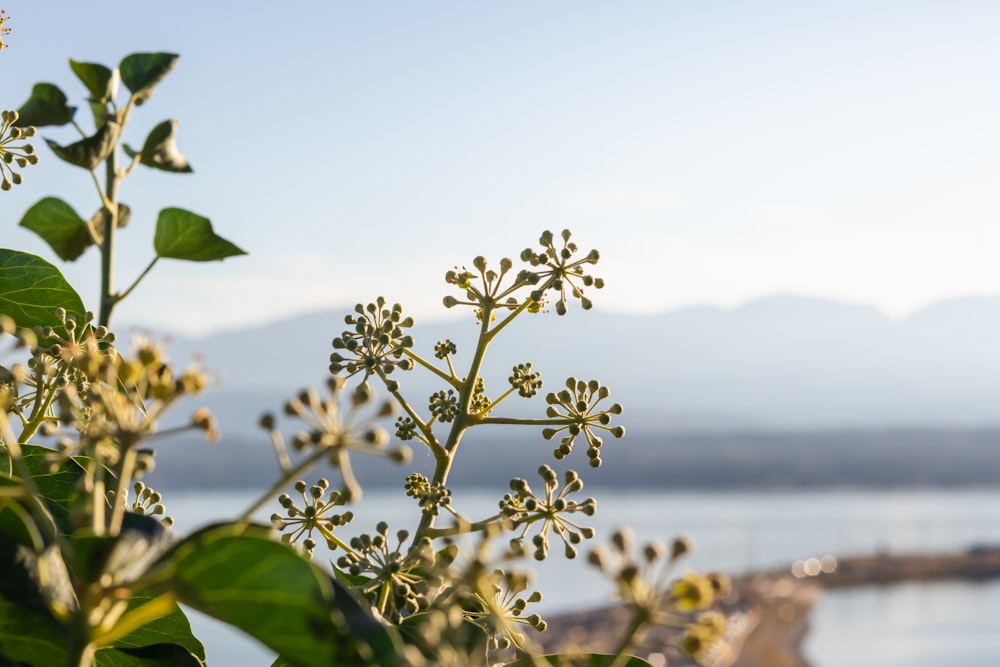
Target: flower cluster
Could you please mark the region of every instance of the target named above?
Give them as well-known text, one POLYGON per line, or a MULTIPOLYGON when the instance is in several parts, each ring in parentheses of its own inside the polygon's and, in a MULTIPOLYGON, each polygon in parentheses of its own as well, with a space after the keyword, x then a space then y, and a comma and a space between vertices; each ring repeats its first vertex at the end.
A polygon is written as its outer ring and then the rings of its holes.
POLYGON ((447 339, 446 340, 437 342, 434 347, 434 356, 438 359, 444 359, 451 355, 457 354, 457 347, 451 340, 447 339))
POLYGON ((524 597, 530 582, 527 574, 496 569, 491 572, 478 577, 473 588, 474 605, 471 611, 467 611, 466 617, 483 629, 489 639, 488 648, 492 650, 502 650, 510 647, 523 648, 525 641, 525 637, 521 629, 528 626, 540 632, 545 630, 546 624, 539 614, 523 615, 528 604, 540 602, 542 598, 541 592, 535 591, 524 597))
POLYGON ((554 452, 555 458, 562 459, 570 454, 576 437, 582 433, 588 445, 587 454, 591 467, 601 466, 600 449, 604 441, 593 432, 599 430, 606 431, 616 438, 624 437, 625 431, 624 426, 609 427, 612 416, 622 414, 622 404, 616 403, 604 410, 597 410, 597 405, 610 395, 610 390, 595 380, 587 382, 570 377, 566 382, 566 389, 548 394, 546 400, 549 405, 546 412, 549 418, 565 420, 565 424, 557 428, 545 428, 542 435, 547 441, 562 431, 567 432, 554 452))
POLYGON ((540 373, 536 371, 532 371, 532 366, 530 362, 529 363, 519 364, 513 368, 513 373, 508 379, 509 384, 518 391, 519 396, 526 398, 534 397, 542 386, 542 381, 540 377, 540 373))
POLYGON ((0 51, 8 47, 3 41, 3 37, 11 33, 11 29, 6 24, 9 19, 9 17, 4 10, 0 10, 0 51))
POLYGON ((729 581, 724 575, 689 572, 674 580, 670 579, 674 568, 680 558, 690 551, 690 543, 684 538, 675 539, 669 551, 659 542, 647 543, 636 555, 633 534, 628 528, 616 531, 612 536, 612 550, 599 548, 589 553, 589 561, 616 585, 618 595, 633 615, 636 631, 632 638, 634 645, 639 645, 646 631, 655 626, 679 627, 682 631, 676 643, 679 648, 699 661, 706 660, 722 643, 727 624, 721 613, 710 608, 729 593, 729 581))
POLYGON ((428 408, 432 415, 439 421, 443 423, 451 423, 457 416, 459 411, 458 398, 453 389, 437 391, 430 396, 428 408))
POLYGON ((362 592, 367 595, 377 593, 379 612, 388 619, 398 622, 404 613, 414 613, 427 605, 427 594, 430 587, 430 574, 434 569, 434 555, 429 540, 421 540, 405 551, 402 546, 409 538, 409 531, 401 530, 396 533, 396 545, 391 547, 388 535, 388 523, 378 522, 375 535, 364 533, 350 540, 350 548, 337 561, 338 566, 346 570, 354 577, 366 577, 367 581, 362 587, 362 592))
MULTIPOLYGON (((286 402, 284 409, 285 415, 297 417, 308 427, 292 436, 291 445, 296 452, 310 452, 313 457, 326 457, 330 465, 341 470, 343 478, 342 492, 347 501, 360 497, 360 487, 353 475, 349 460, 349 452, 353 452, 386 457, 402 464, 410 459, 410 450, 404 446, 389 448, 389 434, 376 422, 396 411, 394 405, 388 401, 380 404, 372 415, 364 409, 375 400, 368 383, 362 383, 350 394, 349 409, 343 410, 340 398, 346 382, 343 378, 332 377, 326 383, 331 396, 322 399, 314 389, 308 389, 286 402)), ((284 446, 284 440, 275 427, 275 418, 271 415, 263 415, 260 425, 270 432, 283 469, 287 469, 290 465, 284 446)))
MULTIPOLYGON (((166 510, 162 500, 162 495, 151 488, 146 486, 143 482, 137 481, 133 486, 133 490, 135 495, 135 499, 129 509, 132 513, 149 516, 158 516, 165 515, 166 510)), ((163 516, 161 523, 168 527, 173 525, 173 518, 169 516, 163 516)))
POLYGON ((541 253, 528 248, 521 252, 521 259, 534 267, 545 267, 533 272, 540 287, 533 291, 531 297, 535 302, 542 303, 545 291, 550 288, 557 290, 560 296, 556 304, 556 312, 560 315, 565 315, 567 311, 567 290, 573 298, 579 299, 583 308, 588 311, 593 305, 591 301, 584 293, 584 287, 604 288, 604 281, 585 272, 584 267, 599 262, 599 251, 591 250, 584 258, 572 260, 578 249, 576 244, 570 241, 571 234, 570 230, 563 230, 561 236, 563 243, 562 248, 556 249, 553 234, 549 231, 544 231, 539 240, 543 248, 541 253))
POLYGON ((420 473, 413 473, 406 478, 405 488, 407 495, 416 499, 422 510, 429 511, 435 515, 439 514, 440 508, 451 505, 452 492, 439 482, 431 483, 426 476, 420 473))
POLYGON ((306 482, 301 480, 295 483, 294 489, 302 499, 302 506, 297 505, 291 495, 283 494, 279 497, 279 502, 285 510, 285 516, 275 513, 270 516, 272 525, 280 532, 292 527, 290 532, 284 534, 281 540, 287 543, 296 543, 302 537, 302 550, 307 557, 311 557, 317 543, 313 536, 314 531, 319 533, 326 541, 328 548, 334 550, 343 543, 334 535, 334 528, 350 523, 354 517, 352 512, 334 512, 347 502, 345 495, 336 491, 329 492, 329 498, 323 499, 329 488, 329 481, 323 478, 307 488, 306 482))
POLYGON ((452 284, 465 291, 466 302, 449 295, 442 300, 446 308, 451 308, 457 305, 468 305, 476 307, 477 318, 481 321, 485 309, 502 308, 512 310, 519 306, 519 301, 513 294, 526 285, 535 285, 539 278, 532 272, 525 270, 520 271, 510 283, 504 286, 503 281, 513 267, 513 261, 509 258, 500 259, 500 272, 487 268, 487 261, 482 255, 473 259, 473 265, 479 275, 479 285, 475 284, 476 274, 464 268, 456 268, 447 272, 445 278, 447 283, 452 284))
MULTIPOLYGON (((38 156, 32 143, 15 143, 36 135, 36 128, 32 126, 22 127, 16 127, 19 116, 18 112, 11 110, 5 110, 0 113, 0 190, 9 190, 15 185, 22 184, 22 177, 19 172, 14 170, 14 165, 21 169, 38 162, 38 156)), ((0 27, 4 19, 0 14, 0 27)), ((0 50, 4 46, 0 39, 0 50)), ((0 37, 4 29, 0 28, 0 37)))
POLYGON ((583 482, 575 471, 567 470, 560 490, 557 472, 547 465, 543 465, 537 470, 544 483, 544 495, 536 496, 525 479, 517 478, 511 480, 510 487, 513 493, 505 495, 500 504, 501 515, 514 523, 515 527, 524 526, 520 536, 511 541, 511 552, 517 554, 526 552, 524 541, 532 525, 539 524, 538 530, 531 538, 534 559, 545 560, 549 550, 549 534, 554 533, 563 541, 566 558, 574 558, 577 553, 576 547, 584 538, 589 539, 594 536, 593 528, 582 526, 569 519, 567 515, 579 513, 592 517, 596 511, 596 501, 590 497, 580 503, 567 497, 583 489, 583 482))
MULTIPOLYGON (((59 308, 56 313, 65 334, 50 327, 40 328, 35 332, 39 339, 47 341, 48 346, 36 348, 28 366, 30 372, 27 384, 35 389, 31 400, 59 385, 57 404, 60 424, 78 433, 77 443, 63 437, 59 442, 60 458, 81 453, 106 465, 115 465, 126 450, 135 449, 143 441, 158 434, 158 423, 167 409, 183 397, 200 393, 209 384, 203 369, 192 366, 178 374, 166 360, 162 349, 147 339, 137 339, 129 356, 123 356, 113 347, 114 336, 103 327, 93 327, 93 314, 87 313, 82 324, 59 308)), ((203 409, 195 412, 186 428, 202 429, 211 440, 216 437, 215 420, 203 409)), ((137 472, 149 471, 152 466, 152 454, 147 450, 138 450, 137 472)))
POLYGON ((379 296, 376 302, 364 306, 358 303, 355 308, 356 315, 346 315, 345 322, 354 329, 346 331, 339 337, 332 340, 332 346, 339 351, 331 354, 330 372, 335 375, 345 371, 348 377, 363 372, 365 380, 372 375, 388 375, 397 367, 403 370, 410 370, 414 365, 412 360, 404 355, 405 350, 413 346, 413 339, 403 331, 413 325, 412 317, 402 317, 402 307, 397 303, 390 309, 385 307, 387 301, 379 296))
POLYGON ((470 402, 470 412, 483 418, 491 411, 492 403, 486 393, 485 386, 485 381, 480 375, 476 380, 470 402))

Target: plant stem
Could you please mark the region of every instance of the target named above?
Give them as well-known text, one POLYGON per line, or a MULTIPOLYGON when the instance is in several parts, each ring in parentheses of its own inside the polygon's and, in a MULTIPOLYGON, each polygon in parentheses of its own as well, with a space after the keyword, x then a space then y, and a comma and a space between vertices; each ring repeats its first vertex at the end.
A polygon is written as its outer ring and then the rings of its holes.
POLYGON ((636 614, 630 622, 627 629, 623 634, 619 643, 614 653, 614 658, 609 667, 624 667, 632 657, 627 654, 628 649, 640 638, 640 634, 648 622, 638 614, 636 614))
POLYGON ((254 513, 262 507, 275 495, 283 490, 289 481, 299 476, 307 470, 321 458, 329 455, 330 451, 323 449, 318 449, 303 460, 297 466, 284 472, 280 479, 254 502, 240 517, 235 523, 241 527, 247 526, 251 521, 254 513))
POLYGON ((157 254, 142 272, 124 292, 114 297, 114 302, 117 303, 124 299, 137 287, 140 282, 150 271, 159 259, 157 254))
POLYGON ((120 464, 115 472, 118 483, 114 493, 111 519, 109 527, 110 534, 114 536, 119 535, 125 511, 128 488, 132 481, 137 459, 137 453, 134 447, 127 447, 121 456, 120 464))
MULTIPOLYGON (((468 371, 459 394, 458 405, 458 413, 453 423, 441 456, 436 456, 436 463, 432 483, 446 485, 451 466, 463 435, 469 426, 469 411, 477 379, 490 341, 489 328, 492 308, 486 305, 481 314, 482 321, 479 340, 468 371)), ((422 514, 420 523, 415 534, 414 543, 433 527, 436 515, 428 508, 422 514)))
POLYGON ((116 148, 105 161, 106 173, 106 197, 104 205, 107 216, 107 220, 101 247, 101 285, 100 304, 98 324, 106 327, 110 326, 111 313, 116 302, 114 291, 114 263, 115 233, 117 229, 119 213, 118 200, 118 152, 116 148))
POLYGON ((66 667, 91 667, 94 663, 96 655, 96 647, 88 640, 82 638, 73 640, 71 644, 69 654, 67 658, 66 667))

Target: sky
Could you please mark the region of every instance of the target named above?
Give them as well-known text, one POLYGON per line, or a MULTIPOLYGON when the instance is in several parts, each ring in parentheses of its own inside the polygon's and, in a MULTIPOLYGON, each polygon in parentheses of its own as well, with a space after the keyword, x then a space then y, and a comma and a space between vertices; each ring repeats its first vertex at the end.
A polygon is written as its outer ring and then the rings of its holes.
MULTIPOLYGON (((542 230, 570 228, 582 249, 599 248, 605 289, 593 295, 597 308, 613 312, 656 313, 696 304, 731 307, 779 292, 870 305, 898 318, 944 298, 1000 294, 996 257, 1000 241, 1000 39, 1000 4, 992 2, 803 2, 555 1, 177 2, 0 0, 12 30, 0 55, 0 107, 18 108, 38 81, 57 83, 75 103, 84 103, 84 90, 68 67, 68 58, 113 66, 132 51, 166 51, 181 54, 180 64, 133 115, 124 140, 136 146, 160 120, 178 118, 178 144, 195 169, 190 176, 140 169, 122 184, 121 199, 133 208, 133 220, 120 235, 116 285, 124 289, 150 260, 156 213, 176 205, 210 218, 217 232, 250 253, 221 263, 197 264, 164 259, 116 312, 119 321, 195 335, 322 309, 341 308, 382 295, 421 320, 446 318, 444 272, 481 254, 497 262, 535 244, 542 230)), ((46 246, 17 224, 26 209, 44 196, 59 195, 86 217, 99 205, 90 176, 39 147, 43 162, 24 171, 25 184, 0 196, 0 243, 60 263, 46 246)), ((99 288, 94 250, 63 271, 93 309, 99 288)), ((71 127, 43 128, 39 134, 64 144, 76 139, 71 127)))

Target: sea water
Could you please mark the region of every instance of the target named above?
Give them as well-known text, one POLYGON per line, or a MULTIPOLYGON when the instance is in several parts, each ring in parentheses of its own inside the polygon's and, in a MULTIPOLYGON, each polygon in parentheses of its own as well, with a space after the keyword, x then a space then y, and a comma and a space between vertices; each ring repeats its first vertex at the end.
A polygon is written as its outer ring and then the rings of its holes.
MULTIPOLYGON (((1000 490, 982 489, 969 490, 710 492, 635 492, 587 488, 598 501, 598 515, 582 521, 598 530, 592 545, 603 544, 617 527, 630 524, 639 542, 657 540, 666 543, 679 534, 689 537, 696 547, 684 566, 702 570, 720 570, 734 575, 789 566, 794 560, 831 555, 839 557, 867 553, 953 552, 979 545, 1000 545, 1000 490)), ((947 582, 894 585, 825 592, 813 610, 804 652, 813 667, 937 667, 944 664, 985 665, 1000 660, 1000 583, 947 582)), ((544 563, 528 563, 545 598, 533 610, 550 615, 604 605, 612 600, 611 586, 581 557, 566 562, 556 540, 551 555, 544 563)), ((182 535, 207 522, 237 516, 253 497, 248 491, 208 493, 174 492, 165 495, 168 510, 182 535)), ((274 654, 238 633, 192 611, 192 621, 212 667, 268 665, 274 654)), ((391 531, 413 525, 419 510, 401 491, 367 491, 347 534, 373 530, 377 521, 387 520, 391 531)), ((472 520, 492 515, 502 492, 456 489, 452 503, 472 520)), ((278 508, 276 504, 260 513, 263 519, 278 508)))

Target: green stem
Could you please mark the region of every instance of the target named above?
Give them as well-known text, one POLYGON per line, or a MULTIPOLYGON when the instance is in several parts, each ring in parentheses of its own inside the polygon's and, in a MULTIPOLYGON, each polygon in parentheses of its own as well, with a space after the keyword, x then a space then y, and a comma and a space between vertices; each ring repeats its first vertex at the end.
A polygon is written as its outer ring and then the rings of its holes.
POLYGON ((631 657, 627 652, 630 647, 638 643, 642 638, 643 630, 648 623, 648 618, 643 614, 636 613, 632 618, 626 630, 622 636, 614 652, 614 658, 609 667, 624 667, 629 661, 631 657))
POLYGON ((469 532, 486 531, 500 519, 501 515, 498 514, 485 520, 458 525, 454 525, 443 527, 431 527, 426 530, 425 535, 431 539, 435 539, 443 537, 455 536, 469 532))
POLYGON ((236 524, 239 528, 244 528, 251 522, 253 515, 275 496, 283 490, 290 480, 298 477, 316 463, 319 459, 329 455, 330 451, 323 449, 317 449, 293 468, 286 470, 279 480, 262 495, 237 519, 236 524))
POLYGON ((137 287, 140 282, 151 270, 159 259, 157 254, 147 266, 125 291, 115 296, 113 300, 117 303, 123 300, 137 287))
MULTIPOLYGON (((416 412, 398 391, 392 391, 391 394, 396 400, 401 407, 417 426, 424 437, 423 441, 431 451, 437 461, 448 455, 444 449, 438 442, 433 432, 428 424, 424 422, 416 412)), ((384 385, 388 383, 386 375, 379 369, 377 372, 384 385)))
POLYGON ((497 417, 485 417, 480 420, 480 424, 495 424, 541 426, 567 426, 578 422, 580 420, 565 418, 561 419, 545 418, 519 418, 497 417))
POLYGON ((114 536, 119 535, 125 511, 128 487, 131 483, 137 459, 137 453, 134 447, 127 447, 122 455, 116 470, 117 485, 113 497, 112 513, 109 528, 110 534, 114 536))
POLYGON ((421 356, 410 350, 404 348, 403 353, 417 363, 433 373, 450 385, 457 387, 459 382, 457 378, 444 372, 432 364, 423 359, 421 356))
POLYGON ((93 477, 93 486, 91 490, 92 496, 91 501, 93 505, 92 524, 92 529, 95 535, 101 536, 105 534, 106 526, 106 513, 105 506, 107 502, 105 480, 105 468, 101 463, 92 462, 95 471, 93 477))
POLYGON ((485 334, 490 341, 502 330, 507 326, 518 316, 522 313, 533 303, 533 299, 527 298, 524 302, 515 309, 498 324, 485 334))
POLYGON ((99 303, 100 307, 98 324, 106 327, 110 325, 111 314, 116 302, 114 291, 114 277, 113 272, 114 266, 115 236, 118 224, 118 152, 116 147, 105 161, 106 173, 106 195, 104 199, 104 207, 107 214, 107 221, 101 247, 101 291, 99 303))
POLYGON ((43 422, 46 421, 46 416, 58 392, 57 387, 43 382, 44 371, 39 371, 38 377, 39 381, 39 391, 45 390, 46 394, 43 400, 36 400, 33 407, 32 412, 27 422, 23 428, 18 442, 21 444, 27 444, 37 431, 43 422))
MULTIPOLYGON (((492 308, 485 306, 481 314, 482 321, 479 340, 467 374, 463 381, 458 400, 458 414, 453 422, 441 456, 436 456, 436 463, 432 482, 446 487, 451 466, 464 433, 470 425, 470 416, 469 411, 476 384, 490 340, 489 327, 492 308)), ((428 533, 433 526, 436 516, 429 507, 423 513, 414 538, 415 542, 428 533)))
POLYGON ((71 643, 66 663, 66 667, 92 667, 95 661, 96 655, 96 648, 89 638, 82 636, 77 636, 78 634, 83 635, 82 631, 74 634, 74 637, 71 643))

